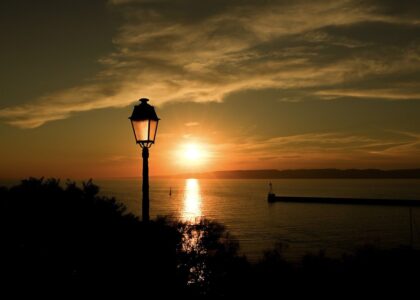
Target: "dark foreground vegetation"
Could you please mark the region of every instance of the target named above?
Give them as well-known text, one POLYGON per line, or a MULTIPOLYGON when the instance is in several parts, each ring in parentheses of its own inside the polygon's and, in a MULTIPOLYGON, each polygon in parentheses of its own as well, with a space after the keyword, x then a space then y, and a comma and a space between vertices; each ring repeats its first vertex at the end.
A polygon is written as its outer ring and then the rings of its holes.
POLYGON ((255 298, 279 298, 291 294, 342 298, 349 295, 360 296, 369 291, 377 295, 395 291, 401 296, 408 292, 417 292, 420 267, 420 253, 410 248, 383 250, 365 247, 339 259, 328 258, 322 253, 305 255, 299 263, 288 262, 282 257, 281 245, 266 253, 258 263, 251 263, 244 257, 238 254, 239 244, 225 229, 221 224, 207 220, 194 225, 170 221, 164 218, 160 218, 147 224, 140 222, 137 217, 126 212, 124 206, 112 198, 98 196, 99 188, 90 181, 79 187, 72 181, 62 185, 55 179, 46 180, 30 178, 11 188, 0 188, 1 246, 0 250, 1 294, 9 293, 12 286, 15 294, 21 291, 44 291, 60 290, 62 295, 88 290, 98 294, 117 293, 121 295, 131 295, 137 298, 156 298, 160 296, 175 298, 182 296, 219 297, 248 296, 255 298))

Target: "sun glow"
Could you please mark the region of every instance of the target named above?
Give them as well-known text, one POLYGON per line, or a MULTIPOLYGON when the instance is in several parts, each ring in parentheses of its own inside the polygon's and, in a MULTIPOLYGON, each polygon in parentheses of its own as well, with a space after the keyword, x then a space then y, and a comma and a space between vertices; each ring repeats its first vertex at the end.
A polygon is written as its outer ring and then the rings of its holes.
POLYGON ((208 153, 201 144, 191 143, 190 144, 186 144, 182 149, 180 153, 181 158, 185 164, 190 165, 197 165, 205 163, 205 162, 208 157, 208 153))

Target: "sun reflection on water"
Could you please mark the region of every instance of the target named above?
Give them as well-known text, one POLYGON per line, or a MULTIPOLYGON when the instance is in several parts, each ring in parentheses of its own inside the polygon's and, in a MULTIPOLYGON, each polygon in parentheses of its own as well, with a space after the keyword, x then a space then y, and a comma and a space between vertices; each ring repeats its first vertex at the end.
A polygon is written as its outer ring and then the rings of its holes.
POLYGON ((202 215, 201 206, 202 199, 200 189, 199 180, 191 178, 190 179, 186 179, 185 186, 184 202, 184 206, 182 212, 182 220, 188 222, 194 223, 198 221, 202 215))
POLYGON ((184 200, 181 216, 182 220, 186 222, 182 232, 182 250, 186 253, 195 258, 194 260, 188 261, 186 265, 189 275, 187 283, 189 285, 194 285, 199 287, 205 283, 207 278, 206 269, 206 264, 202 259, 208 250, 202 245, 202 240, 204 232, 200 222, 202 215, 201 207, 202 203, 202 198, 200 190, 199 180, 191 178, 185 181, 184 200))

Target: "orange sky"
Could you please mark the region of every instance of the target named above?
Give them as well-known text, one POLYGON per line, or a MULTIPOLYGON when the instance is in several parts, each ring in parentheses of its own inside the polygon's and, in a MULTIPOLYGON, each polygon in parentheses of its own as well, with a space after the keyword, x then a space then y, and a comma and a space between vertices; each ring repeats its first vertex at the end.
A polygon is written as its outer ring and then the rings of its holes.
POLYGON ((321 3, 310 1, 267 1, 162 1, 98 1, 63 2, 3 1, 0 5, 1 32, 2 36, 0 82, 0 178, 20 178, 30 176, 51 176, 65 178, 131 177, 141 175, 141 152, 135 144, 128 118, 137 99, 147 96, 161 118, 156 143, 150 150, 150 175, 162 175, 231 169, 300 168, 420 168, 420 42, 419 7, 414 1, 399 6, 391 1, 325 1, 321 3), (201 149, 197 160, 186 159, 187 145, 196 145, 201 149))

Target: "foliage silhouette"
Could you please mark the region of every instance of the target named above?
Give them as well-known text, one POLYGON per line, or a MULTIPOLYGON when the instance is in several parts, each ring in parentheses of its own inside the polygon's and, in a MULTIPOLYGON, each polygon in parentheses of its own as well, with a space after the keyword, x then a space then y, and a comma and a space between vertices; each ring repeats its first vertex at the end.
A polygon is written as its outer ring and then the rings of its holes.
POLYGON ((3 231, 1 255, 2 259, 2 278, 25 284, 35 283, 39 286, 46 284, 46 288, 53 283, 81 286, 86 285, 93 289, 97 287, 103 290, 120 290, 138 292, 140 285, 146 292, 163 293, 176 293, 176 248, 180 241, 179 235, 175 228, 155 222, 143 224, 133 215, 125 213, 125 208, 113 198, 101 197, 97 195, 99 188, 90 181, 85 182, 80 189, 74 182, 68 181, 63 189, 57 179, 39 179, 32 178, 22 181, 20 185, 1 191, 1 216, 3 231), (159 289, 159 285, 164 285, 166 290, 159 289))
POLYGON ((205 219, 203 219, 194 224, 182 223, 175 224, 182 236, 182 245, 179 259, 180 263, 179 266, 181 271, 187 279, 188 291, 188 295, 195 295, 212 297, 217 296, 237 296, 243 282, 250 278, 250 265, 245 257, 238 255, 239 243, 233 238, 222 224, 205 219))
MULTIPOLYGON (((239 245, 220 224, 203 219, 197 225, 180 222, 170 222, 165 217, 146 223, 141 222, 136 216, 126 212, 125 207, 114 198, 98 196, 99 187, 93 184, 91 180, 82 183, 81 189, 74 181, 67 181, 63 186, 58 179, 31 178, 23 180, 20 184, 9 189, 0 188, 2 233, 1 262, 1 276, 11 283, 18 283, 22 286, 34 284, 47 290, 53 285, 66 285, 75 288, 87 288, 104 292, 122 292, 157 296, 198 295, 205 296, 214 294, 224 279, 231 281, 232 274, 241 270, 237 266, 247 266, 246 258, 237 255, 239 245)), ((227 287, 217 291, 221 294, 226 294, 227 287)))
POLYGON ((3 280, 1 292, 5 293, 5 286, 16 284, 22 289, 34 285, 41 290, 49 290, 53 287, 75 291, 82 288, 98 294, 114 293, 131 295, 175 298, 189 296, 210 298, 221 297, 270 297, 280 295, 337 297, 337 292, 357 296, 368 291, 385 294, 392 290, 400 292, 415 290, 420 266, 420 254, 418 250, 407 248, 382 250, 366 246, 349 255, 338 258, 329 258, 322 251, 317 254, 308 254, 298 263, 286 261, 283 255, 285 246, 280 244, 270 251, 266 251, 260 261, 251 265, 244 256, 239 255, 239 244, 220 223, 204 219, 194 224, 172 221, 162 217, 148 223, 143 223, 135 216, 126 212, 125 207, 114 198, 98 196, 99 188, 90 179, 79 187, 71 180, 62 185, 58 179, 30 178, 11 188, 0 187, 1 246, 0 251, 0 275, 3 280))

